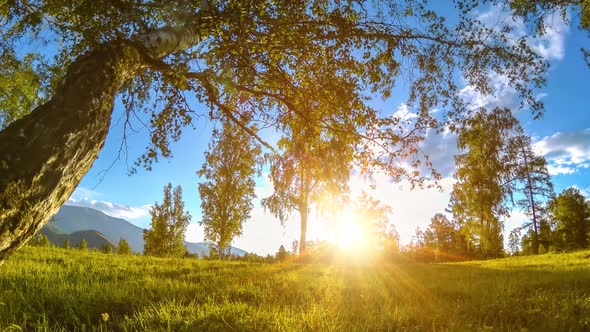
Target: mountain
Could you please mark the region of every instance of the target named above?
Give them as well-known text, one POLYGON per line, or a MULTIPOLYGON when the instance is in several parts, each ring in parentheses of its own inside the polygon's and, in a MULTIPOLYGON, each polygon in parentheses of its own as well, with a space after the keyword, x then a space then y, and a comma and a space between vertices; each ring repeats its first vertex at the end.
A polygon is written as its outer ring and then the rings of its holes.
POLYGON ((77 247, 82 240, 83 239, 87 241, 88 248, 93 249, 102 249, 105 245, 109 245, 114 250, 115 245, 99 232, 94 230, 89 230, 77 231, 70 234, 65 234, 56 232, 57 228, 55 227, 43 227, 40 232, 41 234, 45 235, 52 244, 56 246, 62 246, 67 239, 71 247, 77 247))
POLYGON ((134 225, 123 219, 111 217, 98 210, 86 207, 80 207, 64 205, 52 219, 48 224, 58 229, 60 233, 70 233, 85 230, 95 230, 101 233, 114 244, 118 244, 119 240, 123 238, 128 242, 132 250, 136 252, 143 252, 144 243, 143 238, 143 229, 134 225))
MULTIPOLYGON (((87 207, 82 207, 63 205, 50 222, 43 227, 42 232, 52 232, 56 234, 63 235, 81 231, 93 231, 101 235, 113 244, 117 245, 121 238, 125 239, 131 247, 132 251, 142 253, 144 248, 143 231, 144 229, 134 225, 123 219, 109 216, 98 210, 87 207)), ((188 252, 194 254, 201 256, 209 254, 209 244, 203 242, 197 243, 185 242, 188 252)), ((232 247, 230 252, 243 257, 247 252, 241 249, 232 247)), ((60 246, 65 239, 60 242, 53 242, 50 237, 50 241, 60 246)), ((74 245, 71 239, 69 244, 74 245)))

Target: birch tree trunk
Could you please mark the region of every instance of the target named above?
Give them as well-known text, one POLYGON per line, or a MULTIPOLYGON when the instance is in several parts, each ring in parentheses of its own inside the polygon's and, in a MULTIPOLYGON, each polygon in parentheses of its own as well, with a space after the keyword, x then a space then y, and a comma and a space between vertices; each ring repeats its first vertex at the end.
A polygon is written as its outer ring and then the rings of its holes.
POLYGON ((145 67, 146 55, 156 58, 187 48, 201 41, 204 29, 199 25, 179 28, 165 28, 137 37, 135 41, 120 40, 107 43, 80 57, 70 66, 51 99, 20 120, 16 121, 0 132, 0 264, 25 243, 53 216, 69 197, 92 165, 104 144, 110 123, 115 96, 122 83, 136 75, 145 67))

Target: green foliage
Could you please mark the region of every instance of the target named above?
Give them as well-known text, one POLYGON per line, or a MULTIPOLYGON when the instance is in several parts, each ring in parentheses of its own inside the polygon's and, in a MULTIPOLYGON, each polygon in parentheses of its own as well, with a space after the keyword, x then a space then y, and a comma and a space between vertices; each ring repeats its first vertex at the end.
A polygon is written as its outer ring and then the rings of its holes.
POLYGON ((5 289, 0 308, 0 323, 4 326, 16 324, 26 331, 106 331, 222 331, 226 330, 251 331, 379 331, 388 329, 418 331, 440 330, 445 331, 582 331, 586 329, 590 315, 587 296, 590 291, 590 268, 587 251, 572 254, 546 255, 454 264, 378 264, 374 266, 347 264, 334 265, 285 263, 280 265, 257 263, 209 261, 138 256, 103 255, 92 251, 78 252, 32 247, 25 247, 4 264, 0 276, 0 289, 5 289))
POLYGON ((184 245, 184 236, 191 217, 188 213, 184 211, 184 203, 182 200, 182 189, 178 185, 172 192, 172 186, 170 182, 164 189, 164 198, 162 204, 155 203, 150 210, 151 219, 151 228, 148 230, 144 230, 144 242, 145 240, 144 255, 163 257, 182 257, 186 252, 186 248, 184 245))
POLYGON ((100 249, 101 252, 107 254, 111 254, 113 251, 113 249, 111 245, 109 244, 104 244, 100 249))
POLYGON ((590 243, 589 239, 590 223, 590 203, 581 193, 577 188, 570 187, 549 202, 548 207, 551 219, 556 223, 555 233, 555 244, 557 248, 564 250, 571 250, 587 248, 590 243))
POLYGON ((70 249, 70 245, 69 240, 65 239, 67 240, 64 240, 63 247, 65 249, 70 249))
POLYGON ((77 249, 82 250, 84 251, 88 249, 88 244, 86 240, 84 239, 82 239, 79 244, 78 243, 77 249))
MULTIPOLYGON (((554 23, 554 17, 559 14, 562 19, 570 24, 572 20, 568 20, 568 14, 573 12, 575 17, 579 19, 579 28, 590 33, 590 0, 511 0, 507 2, 514 11, 517 16, 534 25, 537 35, 544 35, 547 31, 547 27, 551 27, 554 23)), ((589 69, 590 67, 590 53, 587 49, 583 48, 581 50, 589 69)))
MULTIPOLYGON (((511 255, 518 255, 520 252, 520 241, 521 243, 520 234, 520 229, 515 229, 510 232, 508 240, 508 251, 509 249, 511 255)), ((523 242, 523 249, 525 245, 523 242)), ((522 250, 525 251, 524 249, 522 250)))
POLYGON ((535 155, 532 146, 530 137, 524 134, 523 129, 517 126, 517 136, 510 140, 508 144, 509 154, 512 156, 507 166, 512 178, 504 186, 511 186, 512 190, 520 192, 523 197, 516 201, 516 206, 520 208, 531 218, 531 222, 527 224, 531 229, 532 243, 532 254, 539 254, 540 234, 540 220, 545 211, 544 207, 544 203, 555 196, 550 174, 549 174, 546 161, 544 157, 535 155))
POLYGON ((44 247, 50 247, 51 245, 51 243, 46 235, 42 234, 39 237, 38 244, 39 246, 44 247))
MULTIPOLYGON (((202 10, 200 1, 167 2, 157 1, 102 1, 37 0, 1 2, 0 9, 3 24, 0 36, 0 54, 6 54, 16 46, 24 45, 15 65, 0 61, 0 68, 11 76, 6 82, 17 80, 25 93, 19 103, 26 106, 38 104, 35 98, 49 99, 68 65, 89 50, 101 48, 118 52, 117 45, 128 39, 127 47, 146 40, 146 32, 164 26, 169 33, 179 27, 196 32, 205 39, 198 45, 186 45, 188 40, 179 40, 177 50, 161 59, 152 59, 145 53, 141 60, 145 72, 127 72, 138 76, 122 83, 120 90, 126 114, 137 114, 124 124, 132 127, 134 119, 149 126, 150 142, 136 164, 149 169, 154 161, 171 156, 170 144, 180 138, 183 130, 206 114, 213 118, 223 115, 261 141, 257 133, 248 129, 253 120, 281 135, 276 146, 262 142, 274 154, 271 171, 277 195, 266 206, 281 219, 296 207, 301 215, 302 233, 300 244, 304 249, 308 211, 319 189, 341 194, 353 162, 367 175, 381 169, 396 182, 406 178, 413 184, 422 185, 427 178, 439 178, 435 171, 424 173, 417 170, 432 166, 421 156, 419 145, 428 130, 440 124, 430 111, 435 107, 441 110, 438 114, 452 122, 466 115, 460 88, 467 83, 477 92, 490 93, 490 77, 502 76, 536 116, 542 114, 542 104, 536 97, 536 89, 544 85, 547 63, 528 46, 525 39, 514 41, 511 29, 492 29, 477 19, 478 3, 471 0, 454 0, 458 12, 449 19, 438 15, 436 1, 409 1, 394 4, 378 1, 208 1, 210 9, 202 10), (399 81, 411 76, 407 103, 419 116, 410 122, 398 116, 383 115, 373 107, 372 97, 390 97, 399 81), (209 113, 193 106, 186 101, 193 100, 209 107, 209 113), (248 121, 235 116, 241 113, 248 113, 248 121)), ((22 116, 0 106, 6 121, 22 116)), ((78 72, 71 72, 63 82, 75 82, 78 72)), ((35 126, 44 124, 46 117, 32 118, 35 126)), ((22 122, 15 122, 16 133, 22 122)))
POLYGON ((465 245, 465 238, 461 231, 461 227, 456 220, 449 220, 444 214, 438 213, 431 218, 431 222, 427 229, 423 233, 424 239, 424 243, 427 248, 428 255, 425 259, 429 258, 435 261, 449 261, 464 260, 469 258, 465 245))
POLYGON ((0 129, 2 129, 12 122, 27 114, 40 103, 40 84, 38 74, 42 69, 35 65, 36 55, 29 54, 21 58, 17 57, 12 49, 0 49, 0 129))
POLYGON ((509 215, 507 198, 512 194, 513 188, 509 185, 505 185, 512 181, 510 164, 515 155, 510 143, 519 128, 517 120, 513 117, 509 109, 497 109, 490 110, 480 109, 464 121, 459 129, 457 141, 457 146, 460 150, 467 151, 455 157, 457 168, 455 172, 456 183, 453 188, 452 203, 453 214, 460 222, 462 231, 466 237, 484 257, 500 257, 503 252, 503 244, 502 233, 503 225, 502 218, 509 215))
POLYGON ((200 223, 204 228, 205 239, 214 242, 218 251, 218 257, 223 258, 233 239, 242 234, 242 224, 250 218, 250 212, 253 207, 252 201, 255 197, 255 176, 259 174, 261 147, 255 143, 254 139, 240 128, 225 118, 222 121, 222 130, 217 129, 213 130, 213 140, 209 145, 209 150, 205 154, 205 162, 197 174, 206 180, 198 184, 198 188, 201 199, 201 209, 203 213, 203 218, 200 223))
POLYGON ((116 254, 123 255, 129 255, 132 253, 131 248, 127 241, 125 239, 121 238, 119 241, 115 251, 116 254))
POLYGON ((282 244, 279 248, 278 252, 275 255, 275 259, 280 262, 284 261, 289 257, 289 253, 286 250, 282 244))

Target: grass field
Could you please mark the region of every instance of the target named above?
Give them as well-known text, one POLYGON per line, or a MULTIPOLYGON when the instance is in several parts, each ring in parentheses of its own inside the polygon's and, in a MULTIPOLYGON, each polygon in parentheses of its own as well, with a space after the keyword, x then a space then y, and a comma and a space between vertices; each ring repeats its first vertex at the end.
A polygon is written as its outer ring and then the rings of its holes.
POLYGON ((492 261, 451 264, 394 264, 380 265, 336 263, 332 264, 260 264, 237 262, 214 262, 189 259, 161 259, 138 256, 121 256, 56 248, 25 247, 0 268, 0 331, 205 331, 209 330, 256 331, 562 331, 590 331, 590 251, 567 254, 512 258, 492 261))

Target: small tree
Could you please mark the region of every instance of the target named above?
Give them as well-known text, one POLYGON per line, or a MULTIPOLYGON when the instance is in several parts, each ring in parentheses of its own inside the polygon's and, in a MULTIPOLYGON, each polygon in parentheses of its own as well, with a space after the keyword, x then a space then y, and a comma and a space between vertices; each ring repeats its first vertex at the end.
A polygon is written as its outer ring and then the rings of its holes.
POLYGON ((182 200, 182 189, 178 185, 172 192, 172 185, 169 183, 164 189, 164 199, 162 204, 155 203, 150 212, 152 220, 150 230, 144 230, 144 242, 145 240, 144 254, 147 255, 163 257, 183 257, 186 252, 186 248, 184 244, 184 236, 191 217, 188 213, 184 211, 184 203, 182 200))
POLYGON ((88 244, 86 240, 84 239, 82 239, 78 245, 77 249, 78 248, 80 250, 87 250, 88 246, 88 244))
POLYGON ((277 261, 279 261, 280 262, 285 260, 289 255, 288 253, 283 245, 281 245, 278 251, 275 256, 277 261))
POLYGON ((108 244, 104 244, 101 248, 101 252, 107 254, 111 254, 112 252, 112 247, 111 245, 107 243, 108 244))
POLYGON ((561 194, 549 202, 548 207, 551 216, 556 223, 555 238, 557 247, 561 249, 572 250, 587 248, 589 243, 588 233, 590 230, 590 204, 577 188, 571 187, 562 192, 561 194))
POLYGON ((255 176, 258 172, 260 161, 261 148, 243 129, 231 124, 228 120, 222 119, 222 130, 214 129, 213 134, 213 140, 205 154, 205 162, 197 174, 205 178, 205 182, 199 183, 198 188, 201 199, 201 206, 203 213, 203 218, 200 224, 204 226, 205 239, 215 243, 218 251, 218 256, 221 260, 227 252, 233 238, 242 234, 242 224, 250 218, 250 212, 253 207, 252 201, 255 197, 255 176))
POLYGON ((63 248, 68 249, 70 249, 70 244, 68 239, 66 239, 65 241, 64 239, 63 248))
POLYGON ((123 255, 130 255, 131 253, 131 249, 128 243, 125 239, 121 238, 115 251, 116 254, 123 255))
POLYGON ((50 247, 51 245, 51 244, 47 236, 42 234, 39 239, 39 246, 44 247, 50 247))
POLYGON ((516 228, 511 231, 509 235, 508 241, 508 245, 510 252, 511 255, 518 255, 520 250, 519 251, 520 235, 520 228, 516 228))

